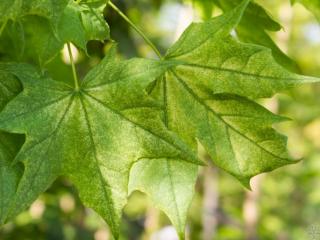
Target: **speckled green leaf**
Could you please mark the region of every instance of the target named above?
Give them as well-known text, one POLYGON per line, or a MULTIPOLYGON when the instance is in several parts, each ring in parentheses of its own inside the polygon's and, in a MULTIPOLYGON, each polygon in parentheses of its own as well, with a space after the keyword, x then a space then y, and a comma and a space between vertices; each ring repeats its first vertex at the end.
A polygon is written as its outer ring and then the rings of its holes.
POLYGON ((13 71, 21 80, 24 86, 23 93, 9 103, 0 116, 0 128, 10 132, 26 134, 26 142, 15 160, 23 163, 25 170, 18 187, 9 218, 14 216, 29 205, 36 199, 39 194, 46 190, 57 177, 63 175, 69 178, 75 185, 84 204, 98 212, 108 223, 114 235, 118 237, 122 206, 126 203, 129 173, 131 167, 134 162, 140 160, 150 160, 159 158, 178 159, 192 163, 199 163, 194 154, 180 139, 166 129, 159 116, 159 107, 157 103, 145 96, 143 89, 169 66, 165 63, 149 60, 137 59, 121 62, 114 61, 114 56, 110 55, 96 68, 91 71, 82 82, 79 92, 69 85, 39 75, 33 70, 23 71, 18 67, 13 71))
MULTIPOLYGON (((3 223, 8 213, 9 207, 11 203, 15 193, 20 178, 22 173, 22 169, 21 166, 12 164, 15 157, 23 141, 23 137, 18 135, 13 134, 9 134, 1 131, 0 134, 0 224, 3 223)), ((20 92, 21 88, 19 81, 11 74, 6 70, 7 64, 0 63, 0 112, 8 102, 15 96, 20 92)))
POLYGON ((180 76, 198 80, 194 83, 203 94, 209 93, 213 94, 218 93, 234 93, 252 98, 269 97, 275 93, 284 89, 306 82, 318 81, 316 78, 306 77, 291 73, 275 62, 269 49, 256 45, 240 43, 229 34, 237 24, 242 15, 238 7, 222 16, 203 23, 194 23, 187 29, 178 41, 168 52, 165 59, 178 62, 181 64, 175 71, 180 76))
MULTIPOLYGON (((198 166, 186 162, 179 159, 162 159, 156 159, 152 162, 140 161, 134 164, 130 173, 129 192, 133 192, 135 189, 141 191, 147 194, 157 207, 161 209, 169 218, 176 229, 181 240, 184 239, 185 230, 188 210, 193 199, 195 183, 198 173, 198 166)), ((161 81, 157 81, 151 84, 152 92, 153 97, 160 98, 158 102, 162 103, 162 86, 156 86, 161 83, 161 81)), ((164 114, 162 114, 162 119, 166 127, 170 130, 177 131, 174 128, 170 129, 168 123, 164 118, 164 114)), ((166 111, 166 107, 162 104, 161 108, 166 111)), ((187 137, 185 140, 189 140, 187 137)))
MULTIPOLYGON (((163 120, 168 129, 178 133, 192 148, 197 149, 196 138, 202 143, 216 164, 239 179, 248 188, 251 176, 295 162, 289 159, 286 148, 286 138, 271 128, 273 124, 283 121, 284 119, 273 114, 254 102, 235 94, 253 97, 269 96, 278 91, 300 82, 316 80, 302 77, 290 73, 277 64, 272 57, 270 50, 253 45, 239 43, 230 36, 230 31, 236 26, 240 19, 248 1, 244 1, 239 7, 224 15, 204 23, 192 24, 173 47, 168 52, 164 60, 177 64, 153 85, 149 86, 149 91, 163 106, 163 120)), ((197 167, 182 161, 169 161, 165 159, 159 159, 152 162, 138 162, 132 168, 129 187, 131 191, 138 189, 148 194, 156 205, 166 213, 176 228, 181 239, 183 239, 187 213, 188 208, 192 200, 194 183, 197 175, 197 167)))
POLYGON ((249 1, 243 1, 238 7, 223 15, 203 23, 194 23, 186 30, 176 44, 170 49, 165 57, 166 61, 173 62, 180 65, 171 68, 163 79, 158 81, 152 94, 164 103, 164 121, 170 130, 177 132, 182 138, 196 149, 196 139, 198 139, 210 154, 215 164, 238 178, 245 186, 249 186, 249 181, 252 176, 294 162, 288 159, 286 148, 286 139, 272 129, 272 124, 284 120, 274 115, 247 98, 269 97, 279 91, 301 83, 319 81, 318 79, 301 76, 289 72, 275 62, 269 49, 255 45, 240 43, 230 36, 230 32, 238 24, 249 1))

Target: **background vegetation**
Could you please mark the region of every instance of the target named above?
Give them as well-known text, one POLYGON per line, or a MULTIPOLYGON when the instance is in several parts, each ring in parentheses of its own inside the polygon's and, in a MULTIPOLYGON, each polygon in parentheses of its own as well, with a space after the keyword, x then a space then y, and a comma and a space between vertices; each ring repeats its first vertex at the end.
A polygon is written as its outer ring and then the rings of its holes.
MULTIPOLYGON (((303 156, 304 160, 297 164, 279 169, 271 173, 260 175, 252 180, 252 192, 245 190, 236 179, 212 166, 209 170, 203 171, 197 184, 197 194, 191 207, 188 228, 189 239, 271 239, 288 240, 320 239, 320 85, 300 87, 263 102, 270 110, 295 120, 277 126, 279 130, 289 137, 289 148, 291 155, 298 158, 303 156)), ((60 179, 33 204, 30 208, 0 230, 0 239, 9 240, 57 239, 62 240, 81 239, 85 240, 89 239, 104 240, 111 239, 107 226, 96 213, 82 206, 72 185, 64 179, 60 179)), ((163 52, 175 41, 192 20, 200 20, 220 13, 219 9, 214 8, 209 0, 188 1, 170 0, 119 0, 114 2, 136 23, 141 27, 163 52)), ((284 28, 279 33, 269 33, 284 52, 285 52, 297 63, 302 74, 320 76, 320 25, 312 15, 298 3, 292 8, 289 1, 263 0, 259 1, 284 28)), ((122 239, 161 239, 165 240, 176 239, 175 233, 166 216, 154 208, 145 195, 137 192, 132 195, 123 215, 122 239)), ((111 9, 106 9, 106 18, 110 26, 112 38, 119 42, 119 48, 123 58, 138 56, 147 57, 154 57, 154 53, 136 33, 111 9)), ((102 58, 111 43, 89 42, 90 60, 83 52, 76 52, 79 73, 83 75, 102 58)), ((72 73, 63 51, 48 67, 52 76, 56 79, 68 78, 72 82, 72 73)))

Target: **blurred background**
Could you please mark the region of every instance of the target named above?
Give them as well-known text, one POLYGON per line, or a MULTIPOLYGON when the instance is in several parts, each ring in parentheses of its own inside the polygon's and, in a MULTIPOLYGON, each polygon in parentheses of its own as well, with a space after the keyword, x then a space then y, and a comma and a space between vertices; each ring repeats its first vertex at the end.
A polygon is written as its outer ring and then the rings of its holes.
MULTIPOLYGON (((278 130, 289 137, 288 145, 291 156, 295 158, 304 157, 303 161, 254 178, 251 183, 253 191, 246 191, 236 179, 213 166, 201 170, 196 186, 197 192, 190 210, 187 231, 188 239, 219 240, 255 239, 272 240, 320 240, 320 84, 299 87, 278 95, 271 99, 261 100, 262 104, 272 111, 288 117, 294 120, 275 126, 278 130)), ((0 240, 32 240, 37 239, 60 240, 107 240, 112 239, 107 226, 96 213, 82 205, 72 184, 62 177, 28 209, 0 230, 0 240)), ((180 0, 119 0, 114 2, 147 34, 163 53, 174 43, 191 21, 199 21, 221 13, 209 0, 184 1, 180 0)), ((283 27, 281 31, 269 33, 280 48, 298 64, 297 72, 309 75, 320 76, 320 25, 312 14, 299 4, 291 6, 289 0, 261 0, 257 2, 266 8, 272 17, 280 22, 283 27)), ((163 213, 156 209, 144 194, 135 191, 124 211, 121 238, 128 240, 178 240, 177 236, 168 219, 163 213)), ((106 18, 110 26, 112 38, 119 43, 119 54, 122 58, 139 57, 155 58, 156 56, 140 37, 111 9, 106 9, 106 18)), ((90 42, 88 45, 90 58, 73 48, 79 74, 84 76, 88 70, 99 62, 111 43, 90 42)), ((64 50, 48 66, 48 72, 53 78, 73 81, 70 66, 64 50)), ((209 158, 200 148, 201 158, 209 158)))

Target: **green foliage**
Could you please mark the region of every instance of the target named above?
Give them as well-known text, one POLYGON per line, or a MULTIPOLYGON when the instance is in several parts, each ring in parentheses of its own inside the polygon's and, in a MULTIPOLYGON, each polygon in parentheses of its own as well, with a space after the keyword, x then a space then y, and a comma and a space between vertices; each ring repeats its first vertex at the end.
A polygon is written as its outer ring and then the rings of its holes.
MULTIPOLYGON (((298 68, 295 62, 292 60, 284 53, 281 50, 274 42, 268 34, 267 31, 277 31, 281 30, 281 25, 277 22, 267 13, 265 9, 256 3, 251 2, 245 11, 243 16, 240 22, 236 28, 237 35, 242 41, 250 43, 257 44, 264 46, 271 49, 276 60, 285 67, 295 72, 298 68), (254 32, 254 34, 251 33, 254 32)), ((220 7, 224 11, 228 11, 236 7, 242 0, 231 1, 233 0, 215 0, 216 5, 220 7)))
POLYGON ((39 194, 46 190, 58 176, 64 175, 70 178, 77 188, 81 198, 86 205, 91 207, 103 216, 109 224, 115 236, 118 236, 121 211, 126 202, 129 173, 132 164, 136 161, 146 159, 153 161, 158 158, 180 159, 184 161, 197 163, 196 159, 179 139, 166 130, 157 114, 157 106, 149 98, 144 100, 143 91, 147 84, 161 74, 164 67, 158 62, 150 60, 136 59, 119 62, 115 61, 112 52, 104 61, 90 72, 84 79, 79 90, 60 82, 39 75, 32 69, 22 69, 17 65, 14 71, 24 85, 24 92, 7 106, 2 113, 0 120, 0 127, 10 132, 26 134, 27 138, 25 143, 16 160, 24 163, 25 169, 16 192, 9 217, 14 216, 35 200, 39 194), (125 98, 117 93, 125 94, 125 98))
MULTIPOLYGON (((28 1, 17 0, 0 3, 1 48, 6 60, 16 60, 24 63, 0 63, 1 112, 0 120, 0 146, 1 165, 0 200, 0 223, 8 222, 29 206, 61 176, 67 177, 75 186, 83 203, 100 214, 108 224, 115 238, 119 237, 121 215, 129 194, 136 190, 147 193, 156 206, 165 212, 183 240, 188 210, 193 198, 199 165, 205 165, 197 157, 198 143, 202 144, 211 157, 214 164, 234 176, 246 187, 250 189, 250 177, 296 162, 289 157, 286 138, 274 129, 273 125, 288 119, 271 113, 253 100, 260 98, 270 97, 278 92, 300 84, 318 82, 318 78, 302 76, 288 71, 281 64, 290 69, 296 69, 296 65, 275 45, 266 31, 279 31, 280 25, 269 16, 263 7, 249 1, 214 1, 226 13, 204 22, 191 24, 161 60, 140 59, 118 60, 114 46, 100 62, 79 83, 73 62, 74 87, 65 79, 52 79, 45 68, 57 55, 66 43, 72 42, 87 55, 87 43, 91 40, 103 41, 109 38, 109 28, 105 20, 104 12, 107 2, 90 0, 76 1, 42 1, 38 0, 28 1), (21 149, 23 137, 16 134, 24 134, 26 139, 21 149), (16 97, 21 88, 18 78, 23 86, 23 91, 16 97), (41 72, 36 68, 35 64, 40 64, 41 72), (235 28, 237 33, 236 37, 231 34, 235 28)), ((205 14, 208 19, 213 7, 212 3, 203 2, 204 8, 209 8, 205 14)), ((158 54, 160 53, 138 28, 134 27, 158 54)), ((127 17, 114 6, 109 4, 131 25, 127 17)))
POLYGON ((87 0, 78 2, 74 1, 70 1, 65 10, 59 23, 58 34, 63 42, 72 42, 82 49, 86 51, 86 45, 89 40, 98 40, 102 41, 109 38, 109 28, 103 16, 103 12, 106 2, 107 1, 95 1, 87 0))
MULTIPOLYGON (((0 223, 4 223, 4 216, 8 213, 9 207, 14 197, 15 191, 22 173, 22 169, 20 165, 14 166, 13 167, 12 163, 23 141, 22 137, 17 135, 0 132, 0 174, 1 178, 0 191, 0 197, 1 201, 0 210, 0 223)), ((20 92, 21 88, 19 81, 11 74, 6 71, 10 66, 4 64, 0 64, 0 91, 1 95, 0 102, 0 109, 2 110, 7 103, 20 92)))
POLYGON ((210 154, 215 164, 237 177, 245 186, 249 186, 249 181, 251 177, 261 172, 268 171, 291 162, 287 157, 286 150, 286 140, 271 128, 272 124, 285 120, 280 117, 274 115, 246 98, 270 97, 276 92, 300 83, 318 80, 312 78, 299 76, 288 72, 274 61, 269 50, 259 46, 240 43, 233 39, 229 33, 238 23, 246 6, 246 1, 236 8, 220 17, 215 18, 204 23, 193 24, 187 29, 175 45, 169 49, 165 59, 180 64, 168 72, 159 87, 165 108, 165 120, 169 128, 176 132, 192 145, 196 146, 195 137, 199 140, 210 154), (256 161, 257 157, 261 161, 256 161))
POLYGON ((51 20, 54 25, 58 23, 66 5, 71 1, 67 0, 61 0, 57 1, 53 0, 12 0, 14 1, 9 0, 5 0, 1 2, 0 9, 0 21, 7 21, 9 20, 18 21, 22 19, 28 15, 35 15, 43 17, 51 20))
POLYGON ((12 44, 15 50, 15 55, 17 60, 21 60, 22 57, 28 58, 32 58, 42 67, 49 63, 59 52, 63 47, 64 43, 71 42, 83 50, 87 50, 86 46, 88 41, 93 40, 98 40, 103 41, 109 38, 109 27, 104 19, 103 12, 105 5, 105 1, 63 1, 65 0, 53 1, 49 0, 43 1, 36 0, 32 1, 17 1, 12 5, 12 14, 10 14, 11 11, 5 11, 6 4, 1 6, 8 16, 2 19, 2 25, 5 37, 3 41, 8 45, 5 49, 10 51, 10 44, 12 44), (19 14, 22 10, 25 14, 19 14))
POLYGON ((320 2, 316 0, 291 0, 292 3, 294 3, 298 2, 302 4, 313 13, 318 20, 319 22, 320 20, 320 2))

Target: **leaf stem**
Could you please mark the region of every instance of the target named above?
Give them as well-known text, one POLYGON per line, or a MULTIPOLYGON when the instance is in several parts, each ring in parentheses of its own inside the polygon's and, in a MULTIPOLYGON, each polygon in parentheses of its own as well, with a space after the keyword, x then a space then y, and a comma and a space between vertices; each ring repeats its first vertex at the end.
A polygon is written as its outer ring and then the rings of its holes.
POLYGON ((70 61, 72 68, 73 75, 74 81, 74 85, 77 92, 79 89, 79 81, 77 75, 75 66, 72 52, 71 47, 71 45, 68 41, 67 46, 70 59, 70 61))
POLYGON ((5 20, 1 26, 0 31, 0 36, 1 36, 7 24, 8 20, 5 20))
POLYGON ((162 59, 163 58, 160 52, 157 48, 148 37, 144 34, 142 30, 131 21, 118 7, 111 2, 113 1, 108 1, 108 5, 116 11, 131 27, 141 36, 144 40, 153 50, 160 59, 162 59))

